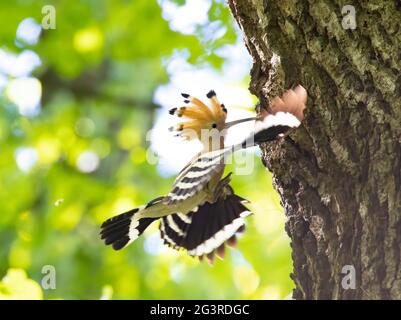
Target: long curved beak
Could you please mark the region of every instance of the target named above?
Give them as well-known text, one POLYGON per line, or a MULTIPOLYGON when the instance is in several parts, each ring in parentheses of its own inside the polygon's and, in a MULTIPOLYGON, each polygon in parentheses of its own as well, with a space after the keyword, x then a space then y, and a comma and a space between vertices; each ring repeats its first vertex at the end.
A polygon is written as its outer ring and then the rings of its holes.
POLYGON ((227 129, 233 126, 244 122, 250 121, 254 121, 258 118, 254 117, 248 117, 250 118, 246 118, 233 121, 229 122, 228 121, 225 125, 225 129, 227 129))

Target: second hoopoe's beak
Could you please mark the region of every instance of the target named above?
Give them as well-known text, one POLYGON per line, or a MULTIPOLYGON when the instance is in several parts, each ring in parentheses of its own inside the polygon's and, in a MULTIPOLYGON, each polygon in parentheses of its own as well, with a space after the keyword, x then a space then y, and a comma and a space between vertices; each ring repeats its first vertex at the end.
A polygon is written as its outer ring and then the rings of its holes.
POLYGON ((223 128, 227 129, 233 126, 244 122, 253 121, 257 120, 257 117, 248 117, 250 118, 245 118, 229 122, 225 123, 225 127, 223 128))

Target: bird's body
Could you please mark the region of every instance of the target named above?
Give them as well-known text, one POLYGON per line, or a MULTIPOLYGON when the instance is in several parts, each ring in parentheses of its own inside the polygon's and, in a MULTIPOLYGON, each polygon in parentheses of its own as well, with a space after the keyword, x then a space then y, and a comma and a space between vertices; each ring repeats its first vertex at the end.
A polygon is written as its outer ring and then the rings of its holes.
POLYGON ((259 119, 259 129, 240 144, 229 147, 224 146, 226 129, 234 124, 255 119, 251 118, 244 119, 230 123, 226 123, 226 117, 227 111, 224 105, 219 103, 214 91, 210 91, 207 95, 210 101, 210 108, 198 99, 182 93, 187 106, 170 110, 170 114, 189 119, 188 121, 179 123, 175 128, 179 135, 187 140, 199 139, 203 146, 202 150, 178 175, 171 190, 167 195, 155 199, 145 205, 109 219, 102 224, 101 237, 116 250, 123 248, 138 238, 149 225, 156 220, 160 220, 160 232, 164 243, 176 249, 186 249, 189 255, 201 257, 205 256, 213 262, 215 252, 220 258, 224 256, 225 243, 232 245, 236 243, 236 234, 244 231, 245 225, 244 218, 250 214, 249 210, 243 205, 248 201, 236 195, 230 185, 230 174, 222 178, 225 166, 225 157, 240 149, 248 147, 259 143, 274 140, 283 135, 290 129, 298 126, 303 117, 303 110, 306 100, 306 90, 298 86, 295 91, 291 90, 284 94, 283 99, 277 98, 273 102, 269 111, 259 119))

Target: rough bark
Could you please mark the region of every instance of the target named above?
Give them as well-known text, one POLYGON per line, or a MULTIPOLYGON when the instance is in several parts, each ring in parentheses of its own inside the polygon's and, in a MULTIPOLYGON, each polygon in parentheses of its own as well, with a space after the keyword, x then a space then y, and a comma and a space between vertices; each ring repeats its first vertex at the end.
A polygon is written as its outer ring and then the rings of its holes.
POLYGON ((293 293, 294 299, 401 299, 401 190, 401 1, 356 1, 320 0, 316 1, 262 0, 228 0, 230 8, 244 34, 245 43, 254 60, 251 76, 250 91, 260 98, 261 104, 267 103, 271 97, 282 93, 284 89, 300 83, 307 89, 309 95, 306 116, 303 126, 291 134, 291 138, 278 144, 263 146, 263 163, 274 173, 274 184, 280 194, 287 219, 286 230, 291 239, 293 266, 292 278, 296 287, 293 293), (356 10, 357 28, 353 30, 342 28, 342 6, 352 4, 356 10), (353 265, 356 272, 356 288, 345 290, 342 285, 344 265, 353 265))

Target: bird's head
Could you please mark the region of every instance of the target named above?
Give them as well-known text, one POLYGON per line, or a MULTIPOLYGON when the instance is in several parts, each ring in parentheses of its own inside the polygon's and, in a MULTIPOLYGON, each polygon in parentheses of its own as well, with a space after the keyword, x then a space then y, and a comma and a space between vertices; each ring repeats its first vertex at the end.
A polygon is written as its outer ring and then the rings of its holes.
POLYGON ((171 131, 176 131, 178 136, 188 140, 198 139, 204 146, 205 151, 215 150, 224 146, 224 139, 228 128, 236 124, 247 121, 255 120, 255 118, 248 118, 226 123, 227 114, 227 110, 224 104, 220 103, 216 95, 215 91, 211 90, 206 95, 209 103, 204 103, 199 99, 187 94, 183 93, 184 101, 185 105, 178 108, 174 108, 169 111, 170 115, 175 115, 186 120, 176 124, 176 126, 170 128, 171 131))

